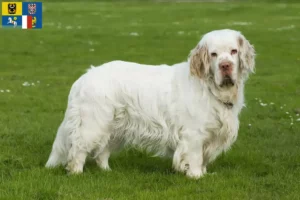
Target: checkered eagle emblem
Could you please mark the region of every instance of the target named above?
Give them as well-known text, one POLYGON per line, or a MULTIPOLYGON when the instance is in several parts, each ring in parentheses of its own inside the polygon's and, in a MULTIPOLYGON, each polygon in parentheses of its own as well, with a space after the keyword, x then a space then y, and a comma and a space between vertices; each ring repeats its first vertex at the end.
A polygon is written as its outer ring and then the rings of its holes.
POLYGON ((36 4, 34 3, 29 3, 28 6, 28 13, 31 14, 35 14, 36 12, 36 4))

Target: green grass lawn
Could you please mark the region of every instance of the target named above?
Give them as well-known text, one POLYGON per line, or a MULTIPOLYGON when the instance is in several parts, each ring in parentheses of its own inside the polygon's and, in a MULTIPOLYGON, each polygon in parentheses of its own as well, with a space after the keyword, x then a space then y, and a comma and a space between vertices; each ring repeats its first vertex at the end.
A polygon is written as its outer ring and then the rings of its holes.
POLYGON ((56 2, 50 3, 44 2, 43 30, 28 30, 0 29, 0 187, 0 199, 103 199, 222 199, 253 199, 258 200, 273 199, 300 199, 300 122, 296 113, 300 111, 300 4, 264 3, 156 3, 145 2, 127 3, 114 2, 64 3, 56 2), (183 175, 174 172, 171 167, 171 160, 158 158, 133 150, 125 151, 110 158, 111 172, 103 172, 89 159, 82 175, 68 176, 63 168, 49 170, 44 168, 58 127, 63 118, 69 91, 72 84, 91 64, 98 65, 111 60, 124 60, 150 64, 173 64, 184 60, 203 34, 210 30, 228 28, 240 30, 254 45, 257 52, 256 73, 247 82, 245 95, 247 106, 242 113, 238 140, 229 152, 221 156, 208 167, 208 174, 199 180, 190 180, 183 175), (34 86, 22 86, 24 82, 34 83, 34 86), (261 106, 260 101, 269 105, 261 106))

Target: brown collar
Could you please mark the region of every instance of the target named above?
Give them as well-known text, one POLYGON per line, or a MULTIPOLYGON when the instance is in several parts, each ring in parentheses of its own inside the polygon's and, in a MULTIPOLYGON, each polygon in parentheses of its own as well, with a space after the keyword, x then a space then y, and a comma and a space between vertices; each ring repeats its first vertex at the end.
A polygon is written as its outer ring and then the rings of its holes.
POLYGON ((216 97, 213 93, 209 87, 209 89, 210 93, 222 104, 227 108, 230 109, 232 109, 234 105, 232 102, 225 102, 216 97))
POLYGON ((231 109, 233 107, 233 103, 229 102, 223 102, 220 100, 228 109, 231 109))

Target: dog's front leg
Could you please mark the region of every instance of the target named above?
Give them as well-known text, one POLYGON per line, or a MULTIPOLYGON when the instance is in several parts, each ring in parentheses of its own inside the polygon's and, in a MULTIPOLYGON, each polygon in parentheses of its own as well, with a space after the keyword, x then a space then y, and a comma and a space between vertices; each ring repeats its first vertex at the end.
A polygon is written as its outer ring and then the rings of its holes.
POLYGON ((188 177, 197 179, 204 175, 206 169, 204 169, 202 165, 203 163, 203 139, 201 136, 201 134, 195 131, 190 131, 187 133, 183 133, 180 141, 174 154, 173 161, 173 166, 176 170, 181 172, 185 172, 188 177))

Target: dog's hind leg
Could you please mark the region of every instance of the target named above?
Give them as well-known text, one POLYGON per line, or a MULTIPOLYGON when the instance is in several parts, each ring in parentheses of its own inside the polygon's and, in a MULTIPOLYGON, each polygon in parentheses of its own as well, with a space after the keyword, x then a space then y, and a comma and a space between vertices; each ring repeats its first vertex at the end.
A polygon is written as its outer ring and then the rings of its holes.
POLYGON ((80 127, 70 136, 71 143, 71 147, 68 154, 67 165, 66 169, 72 174, 76 174, 81 173, 83 172, 83 168, 86 160, 87 155, 92 151, 93 147, 94 146, 92 141, 96 139, 95 138, 91 136, 95 136, 94 131, 94 129, 92 129, 88 126, 87 126, 82 123, 80 127))
MULTIPOLYGON (((94 158, 97 164, 101 169, 109 171, 111 170, 109 166, 109 158, 112 152, 117 152, 124 148, 124 144, 121 140, 114 138, 109 138, 109 139, 106 146, 104 148, 100 146, 97 148, 95 153, 94 158)), ((104 145, 103 140, 108 139, 103 137, 102 142, 104 145)))
POLYGON ((98 149, 103 151, 98 151, 99 159, 101 158, 101 162, 99 162, 103 168, 109 168, 108 165, 109 152, 106 147, 110 138, 109 121, 106 117, 105 112, 101 112, 93 106, 93 101, 85 104, 81 105, 80 114, 81 121, 80 126, 70 137, 71 142, 72 146, 69 152, 68 159, 67 170, 71 173, 82 173, 83 169, 87 155, 93 151, 98 149))
POLYGON ((80 127, 74 132, 70 135, 71 147, 68 154, 67 165, 66 169, 72 174, 82 173, 83 172, 83 168, 88 154, 93 148, 93 143, 92 141, 96 139, 92 136, 95 136, 94 131, 94 129, 92 129, 88 126, 83 123, 81 123, 80 127))
POLYGON ((69 154, 68 159, 68 163, 66 169, 70 172, 68 173, 75 174, 82 173, 85 162, 88 152, 84 150, 81 150, 77 147, 73 147, 72 145, 72 147, 69 154))
POLYGON ((83 171, 83 167, 85 162, 85 160, 89 151, 89 147, 88 142, 84 139, 89 137, 91 131, 90 130, 86 124, 87 119, 83 119, 82 114, 80 107, 77 105, 72 105, 68 108, 67 112, 66 121, 66 126, 69 131, 68 138, 69 147, 66 161, 67 165, 66 169, 71 173, 80 173, 83 171))
POLYGON ((78 131, 81 123, 80 110, 78 106, 78 104, 75 97, 78 96, 78 88, 79 80, 73 84, 73 85, 69 95, 68 107, 67 107, 63 121, 59 127, 57 133, 55 140, 52 147, 52 151, 46 164, 46 167, 49 168, 55 167, 59 165, 63 165, 67 164, 68 155, 71 147, 71 140, 70 136, 76 134, 78 131))
POLYGON ((109 171, 111 170, 109 166, 109 158, 111 153, 108 147, 106 146, 100 153, 99 151, 95 157, 96 162, 99 167, 104 170, 109 171))

